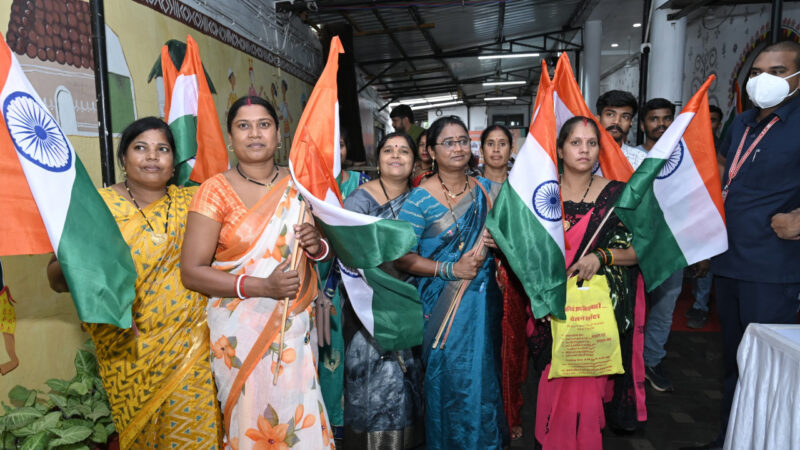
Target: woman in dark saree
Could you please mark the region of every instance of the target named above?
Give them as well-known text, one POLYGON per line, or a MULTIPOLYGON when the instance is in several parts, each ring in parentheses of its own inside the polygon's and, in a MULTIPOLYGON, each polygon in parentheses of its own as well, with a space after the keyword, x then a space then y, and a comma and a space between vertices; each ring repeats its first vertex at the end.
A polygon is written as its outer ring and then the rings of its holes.
MULTIPOLYGON (((343 309, 343 329, 345 344, 344 449, 359 449, 403 450, 419 446, 423 439, 422 414, 422 366, 417 353, 410 349, 395 351, 385 351, 363 326, 348 302, 343 309)), ((386 135, 377 146, 378 178, 362 185, 343 201, 345 208, 360 213, 388 219, 396 219, 409 192, 409 183, 416 155, 416 148, 411 138, 402 131, 386 135)), ((407 277, 395 270, 391 263, 386 263, 380 268, 392 276, 403 279, 407 277)))
POLYGON ((637 266, 637 257, 631 245, 632 235, 612 212, 613 206, 625 184, 591 174, 599 152, 599 131, 594 121, 583 117, 575 117, 565 122, 559 134, 557 149, 563 168, 560 185, 564 208, 564 226, 568 244, 566 253, 567 277, 576 276, 581 280, 588 280, 598 274, 607 277, 610 296, 619 332, 624 374, 608 376, 562 378, 548 379, 551 357, 552 339, 549 321, 537 321, 532 339, 535 367, 542 372, 537 400, 536 439, 546 449, 602 449, 601 430, 607 421, 612 428, 634 430, 646 417, 644 398, 643 332, 644 318, 644 285, 637 266))
POLYGON ((495 279, 495 259, 484 251, 483 245, 495 247, 490 235, 483 229, 486 216, 496 193, 488 179, 468 177, 465 172, 471 157, 467 128, 459 118, 452 116, 438 119, 429 127, 427 145, 435 164, 434 175, 426 179, 409 194, 399 215, 399 219, 411 222, 419 239, 418 251, 410 253, 395 262, 397 268, 415 276, 423 307, 424 327, 422 358, 426 368, 424 383, 426 449, 455 448, 501 448, 509 442, 506 420, 503 412, 500 377, 500 337, 502 313, 502 297, 495 279), (464 287, 459 302, 457 292, 464 287))

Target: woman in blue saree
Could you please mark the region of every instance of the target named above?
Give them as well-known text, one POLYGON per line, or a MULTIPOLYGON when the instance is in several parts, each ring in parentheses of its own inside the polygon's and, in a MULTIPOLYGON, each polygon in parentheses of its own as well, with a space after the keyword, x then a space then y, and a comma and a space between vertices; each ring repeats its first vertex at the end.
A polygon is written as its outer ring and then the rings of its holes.
POLYGON ((495 259, 481 249, 479 241, 494 248, 494 242, 483 227, 494 196, 490 180, 465 176, 471 154, 467 128, 459 118, 451 116, 438 119, 429 127, 427 145, 434 162, 434 173, 409 194, 397 218, 412 223, 419 240, 418 252, 405 255, 394 263, 399 270, 415 275, 422 303, 425 323, 422 356, 426 370, 424 380, 426 449, 461 448, 502 448, 509 441, 506 421, 503 411, 500 377, 500 348, 502 309, 502 296, 495 280, 495 259), (462 283, 468 284, 461 300, 457 302, 457 294, 462 283), (458 303, 449 326, 447 321, 454 301, 458 303), (440 329, 445 330, 446 338, 436 339, 440 329))

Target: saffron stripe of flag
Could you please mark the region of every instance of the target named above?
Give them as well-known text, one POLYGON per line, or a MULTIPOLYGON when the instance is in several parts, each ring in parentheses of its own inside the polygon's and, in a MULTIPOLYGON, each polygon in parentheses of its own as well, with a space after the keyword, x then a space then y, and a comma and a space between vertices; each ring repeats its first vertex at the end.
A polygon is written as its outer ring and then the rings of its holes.
POLYGON ((559 58, 556 68, 553 81, 555 88, 555 111, 558 130, 569 119, 574 116, 583 116, 594 120, 600 131, 600 146, 601 150, 598 157, 598 168, 595 173, 610 179, 621 181, 627 181, 633 172, 633 168, 630 164, 613 138, 599 123, 585 102, 573 73, 567 52, 563 52, 559 58))

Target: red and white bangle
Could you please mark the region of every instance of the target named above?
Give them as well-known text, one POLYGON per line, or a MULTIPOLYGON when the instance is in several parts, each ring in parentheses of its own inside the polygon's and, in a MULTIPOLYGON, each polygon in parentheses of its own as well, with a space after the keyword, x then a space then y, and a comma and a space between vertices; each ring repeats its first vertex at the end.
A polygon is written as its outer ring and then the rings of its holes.
POLYGON ((244 281, 248 276, 244 274, 239 274, 236 279, 235 286, 236 296, 240 299, 244 300, 249 298, 244 291, 244 281))
POLYGON ((323 248, 324 246, 324 252, 321 248, 317 255, 310 255, 307 251, 306 253, 307 257, 315 262, 323 260, 328 256, 330 248, 329 245, 325 239, 320 239, 320 243, 323 248))

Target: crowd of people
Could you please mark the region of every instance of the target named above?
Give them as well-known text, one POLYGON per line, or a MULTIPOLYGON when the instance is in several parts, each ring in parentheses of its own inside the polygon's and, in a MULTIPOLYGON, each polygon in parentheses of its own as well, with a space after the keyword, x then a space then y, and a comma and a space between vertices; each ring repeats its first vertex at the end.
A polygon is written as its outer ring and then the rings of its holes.
MULTIPOLYGON (((632 166, 638 166, 675 117, 675 106, 666 99, 648 99, 642 109, 633 94, 613 90, 598 97, 595 117, 573 117, 562 125, 556 140, 567 245, 565 273, 582 281, 604 274, 614 310, 624 373, 616 375, 549 379, 552 339, 550 318, 533 318, 525 291, 484 225, 494 200, 506 180, 515 144, 510 130, 491 123, 480 136, 481 166, 474 163, 468 128, 458 116, 443 116, 422 130, 409 106, 400 106, 390 113, 395 131, 382 137, 376 146, 377 171, 373 180, 356 171, 342 171, 338 181, 346 210, 410 223, 419 242, 415 250, 380 268, 389 275, 416 285, 422 303, 424 332, 422 346, 386 352, 357 318, 326 238, 316 227, 286 168, 274 164, 275 152, 285 147, 275 106, 258 96, 241 97, 230 106, 226 126, 237 164, 194 188, 171 185, 176 142, 163 120, 146 116, 124 130, 117 150, 124 180, 100 191, 131 250, 138 274, 131 329, 87 323, 97 351, 99 367, 123 448, 315 448, 392 449, 501 448, 531 431, 544 449, 602 448, 602 429, 636 430, 646 421, 645 379, 658 391, 674 390, 663 363, 675 303, 685 280, 681 269, 646 297, 630 232, 610 210, 625 184, 596 174, 602 127, 611 134, 632 166), (522 386, 527 377, 529 357, 540 377, 535 423, 522 423, 522 386), (459 296, 458 309, 447 329, 446 345, 434 350, 454 297, 459 296), (636 148, 625 143, 636 117, 646 141, 636 148)), ((716 299, 723 330, 725 374, 724 408, 729 408, 736 380, 736 347, 749 322, 795 323, 800 289, 800 179, 800 143, 791 137, 800 123, 800 45, 785 42, 766 48, 755 60, 747 90, 756 108, 737 116, 717 150, 723 171, 730 250, 710 263, 716 278, 716 299)), ((702 262, 686 271, 694 280, 697 299, 689 317, 701 328, 709 317, 709 262, 702 262)), ((46 269, 52 288, 60 292, 69 290, 55 256, 46 269)), ((341 133, 341 160, 347 160, 348 135, 341 133)), ((723 116, 717 107, 715 129, 717 134, 723 116)))

